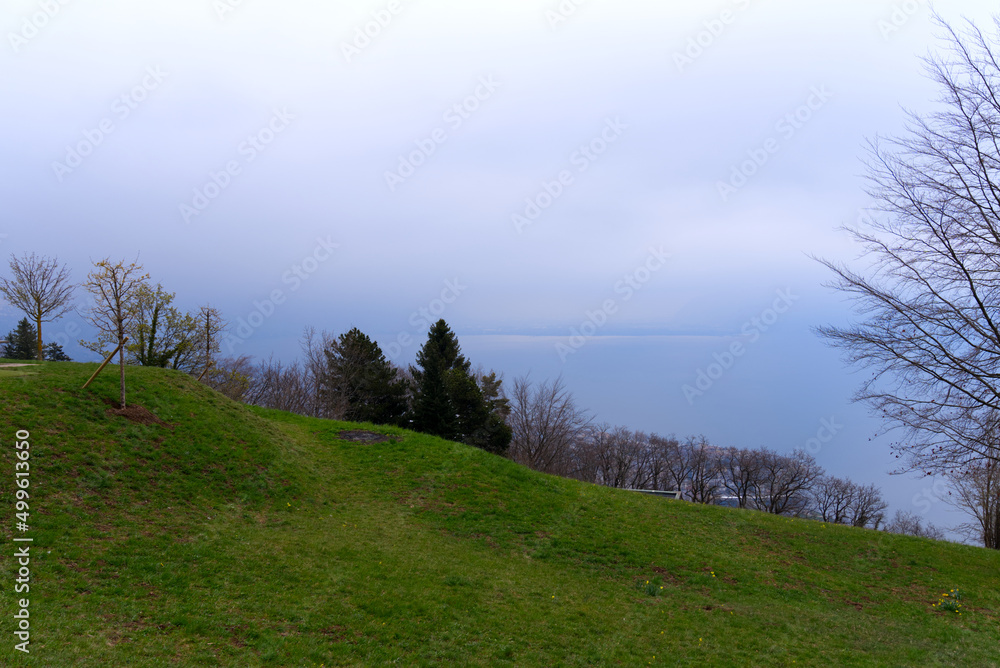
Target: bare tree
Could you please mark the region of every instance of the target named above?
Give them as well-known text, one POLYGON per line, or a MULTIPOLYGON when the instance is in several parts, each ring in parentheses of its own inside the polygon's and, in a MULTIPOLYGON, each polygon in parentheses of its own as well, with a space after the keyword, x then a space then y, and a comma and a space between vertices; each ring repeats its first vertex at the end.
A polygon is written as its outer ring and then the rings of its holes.
POLYGON ((846 360, 872 372, 856 395, 903 435, 893 446, 903 471, 948 472, 989 461, 1000 463, 986 436, 996 427, 994 416, 1000 412, 1000 140, 1000 52, 996 38, 989 39, 970 21, 961 33, 938 18, 950 47, 949 56, 926 58, 927 71, 941 89, 943 109, 924 115, 910 113, 908 130, 903 136, 870 142, 869 193, 875 200, 877 217, 850 232, 866 248, 867 267, 862 274, 831 262, 824 262, 836 275, 834 286, 852 297, 862 321, 850 327, 822 327, 817 332, 845 351, 846 360))
POLYGON ((545 381, 536 387, 525 375, 514 380, 510 398, 510 425, 513 431, 513 437, 509 449, 509 457, 515 461, 536 470, 565 475, 571 468, 571 453, 575 446, 586 437, 590 422, 589 414, 576 406, 572 396, 566 389, 561 378, 551 381, 545 381))
POLYGON ((305 415, 309 402, 309 389, 305 371, 298 361, 288 365, 272 358, 260 361, 253 370, 249 389, 246 395, 247 403, 264 407, 305 415))
POLYGON ((36 326, 37 342, 37 359, 41 362, 44 358, 44 351, 42 339, 42 323, 52 321, 62 316, 72 308, 71 300, 74 286, 70 281, 69 271, 54 258, 37 257, 34 252, 18 258, 12 254, 9 264, 13 277, 9 279, 0 276, 0 291, 11 304, 23 311, 33 319, 36 326))
POLYGON ((760 487, 764 454, 762 450, 744 449, 730 447, 719 452, 719 467, 722 484, 727 492, 736 499, 738 508, 752 508, 754 499, 753 492, 760 487))
POLYGON ((612 430, 605 427, 597 430, 601 445, 597 454, 599 464, 598 471, 598 481, 607 486, 630 489, 647 489, 650 482, 650 462, 652 454, 647 436, 640 432, 634 432, 624 427, 617 427, 612 430))
POLYGON ((853 499, 849 509, 847 523, 856 527, 866 527, 878 530, 885 517, 885 511, 888 507, 888 503, 882 498, 881 492, 873 483, 863 486, 848 482, 853 486, 853 499))
POLYGON ((99 330, 98 342, 80 341, 85 346, 96 351, 104 351, 107 343, 115 343, 119 348, 120 386, 120 407, 125 410, 125 351, 124 346, 126 335, 137 314, 134 296, 145 284, 149 277, 138 263, 121 261, 114 263, 106 258, 94 264, 94 270, 89 273, 83 286, 92 298, 92 303, 83 312, 84 317, 99 330))
POLYGON ((669 450, 667 446, 670 439, 665 439, 655 434, 650 434, 646 439, 645 447, 648 451, 647 462, 647 480, 645 484, 648 489, 655 490, 675 489, 669 484, 668 463, 669 450))
POLYGON ((882 497, 881 492, 874 484, 860 485, 848 479, 843 479, 832 476, 822 476, 816 480, 810 491, 812 508, 823 521, 860 527, 878 529, 884 520, 884 511, 889 507, 882 497))
POLYGON ((233 400, 248 403, 252 403, 247 399, 252 387, 255 370, 252 358, 246 354, 236 358, 230 357, 217 361, 202 377, 202 382, 233 400))
POLYGON ((954 477, 955 490, 947 499, 950 504, 972 515, 975 521, 957 527, 962 533, 982 543, 986 547, 992 549, 1000 549, 1000 467, 991 463, 986 464, 962 473, 954 477))
POLYGON ((580 438, 575 441, 569 451, 565 475, 575 479, 594 484, 601 484, 602 453, 606 443, 611 426, 605 424, 589 427, 580 438))
POLYGON ((719 465, 719 457, 718 448, 709 444, 705 438, 702 436, 697 438, 689 437, 680 449, 688 459, 688 467, 690 471, 690 479, 688 485, 689 497, 692 502, 710 504, 716 502, 722 490, 722 486, 719 465))
POLYGON ((304 357, 305 383, 309 397, 306 405, 307 415, 315 417, 325 417, 343 420, 347 405, 344 397, 334 396, 326 391, 324 380, 327 369, 327 357, 325 351, 330 349, 336 342, 336 336, 324 331, 318 333, 313 326, 306 327, 300 340, 300 344, 304 357))
POLYGON ((662 476, 664 486, 668 488, 679 492, 684 496, 690 497, 690 482, 693 476, 693 469, 696 464, 688 449, 683 446, 675 436, 663 437, 654 435, 651 439, 651 443, 657 454, 658 459, 662 462, 663 471, 662 476))
POLYGON ((197 330, 196 339, 198 347, 203 354, 202 366, 203 372, 213 366, 214 358, 220 347, 219 338, 229 324, 223 319, 220 310, 207 304, 200 307, 195 319, 197 323, 197 330))
POLYGON ((945 536, 943 531, 931 523, 924 524, 916 514, 909 512, 897 510, 892 520, 885 525, 885 532, 922 537, 938 540, 944 540, 945 536))
POLYGON ((816 481, 811 491, 815 511, 823 521, 838 524, 846 524, 850 513, 850 509, 854 495, 853 485, 850 481, 832 476, 823 476, 816 481))
POLYGON ((801 450, 795 450, 790 457, 764 449, 760 453, 760 472, 759 479, 753 490, 754 505, 759 509, 774 514, 791 514, 798 515, 807 509, 810 491, 814 482, 823 474, 823 469, 818 465, 813 457, 801 450))

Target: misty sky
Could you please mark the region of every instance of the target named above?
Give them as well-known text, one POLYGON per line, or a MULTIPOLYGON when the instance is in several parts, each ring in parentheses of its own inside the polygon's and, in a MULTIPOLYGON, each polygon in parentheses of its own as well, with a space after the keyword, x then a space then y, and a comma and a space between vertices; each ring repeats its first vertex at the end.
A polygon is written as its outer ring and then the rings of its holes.
MULTIPOLYGON (((136 258, 187 310, 211 302, 233 323, 222 352, 294 360, 304 326, 340 333, 355 325, 376 339, 396 364, 411 363, 431 321, 445 317, 473 362, 514 377, 528 372, 538 380, 560 376, 599 420, 663 434, 703 434, 716 444, 789 450, 808 446, 830 473, 881 485, 894 508, 916 512, 945 527, 962 520, 929 494, 933 481, 885 476, 893 466, 881 425, 849 400, 860 381, 809 329, 815 325, 849 322, 850 305, 823 284, 832 277, 811 255, 849 262, 859 250, 838 227, 865 216, 864 146, 867 139, 902 131, 905 109, 931 110, 938 93, 923 73, 919 57, 941 47, 928 4, 911 0, 664 2, 629 0, 386 1, 334 3, 311 0, 177 0, 167 3, 7 0, 0 16, 1 256, 33 251, 67 262, 81 281, 94 260, 136 258)), ((47 326, 45 340, 59 340, 76 360, 96 359, 74 342, 92 334, 75 313, 47 326)), ((953 23, 967 16, 987 29, 993 3, 957 0, 937 9, 953 23)), ((8 332, 22 315, 0 302, 0 331, 8 332)))

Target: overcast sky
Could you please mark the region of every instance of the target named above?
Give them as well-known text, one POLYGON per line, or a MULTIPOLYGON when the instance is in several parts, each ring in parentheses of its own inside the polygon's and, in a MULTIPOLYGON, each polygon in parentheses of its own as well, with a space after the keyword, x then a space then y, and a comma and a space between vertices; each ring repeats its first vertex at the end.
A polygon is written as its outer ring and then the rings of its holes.
MULTIPOLYGON (((6 0, 0 19, 0 195, 0 254, 36 252, 66 261, 81 281, 93 260, 135 258, 188 309, 211 302, 233 322, 224 352, 294 360, 304 326, 340 333, 355 325, 375 338, 397 364, 411 363, 432 319, 446 318, 472 361, 513 377, 529 372, 538 380, 562 375, 577 399, 602 421, 665 434, 703 434, 716 444, 789 450, 809 445, 829 472, 882 486, 892 504, 946 526, 961 520, 928 494, 934 481, 886 476, 893 464, 880 424, 849 399, 860 381, 809 329, 815 325, 849 322, 850 306, 822 284, 831 277, 810 255, 850 261, 858 250, 837 227, 857 221, 867 206, 862 160, 866 138, 901 132, 905 109, 929 110, 938 94, 918 59, 940 46, 927 4, 910 0, 663 2, 632 0, 383 1, 334 3, 318 0, 179 0, 163 3, 6 0)), ((954 0, 939 9, 949 21, 971 18, 987 29, 993 2, 954 0)), ((78 315, 48 325, 45 339, 65 341, 91 336, 78 315)), ((0 331, 11 330, 22 315, 1 304, 0 331)), ((76 360, 94 356, 72 342, 64 348, 76 360)))

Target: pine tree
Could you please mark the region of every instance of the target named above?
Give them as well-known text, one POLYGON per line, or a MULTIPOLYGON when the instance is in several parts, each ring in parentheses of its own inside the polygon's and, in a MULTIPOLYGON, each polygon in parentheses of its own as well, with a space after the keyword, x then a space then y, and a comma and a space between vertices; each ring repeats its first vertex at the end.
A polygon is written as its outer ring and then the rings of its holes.
POLYGON ((416 356, 419 369, 410 367, 414 379, 413 420, 412 426, 415 430, 463 442, 497 454, 505 454, 513 433, 505 420, 508 411, 507 402, 502 396, 500 379, 493 373, 481 376, 472 372, 470 362, 462 355, 457 338, 444 321, 440 319, 430 330, 427 341, 416 356))
POLYGON ((461 434, 459 410, 453 392, 462 388, 461 374, 468 374, 470 364, 461 353, 457 339, 444 320, 440 320, 430 329, 427 340, 417 355, 418 368, 411 367, 411 374, 414 379, 414 392, 412 418, 412 429, 454 440, 461 434))
POLYGON ((37 359, 37 329, 25 317, 18 322, 16 329, 8 334, 2 356, 9 359, 22 360, 32 360, 37 359))
POLYGON ((48 361, 72 361, 72 359, 66 354, 58 343, 53 342, 44 346, 44 359, 48 361))
POLYGON ((477 374, 477 380, 486 411, 485 419, 479 427, 470 432, 470 438, 465 442, 490 452, 503 456, 507 455, 508 449, 513 436, 513 430, 507 423, 507 418, 510 413, 509 401, 502 395, 502 381, 494 371, 488 374, 477 374))
POLYGON ((344 420, 380 424, 400 424, 407 408, 405 383, 397 377, 396 369, 389 363, 378 345, 357 328, 343 334, 326 349, 327 367, 323 380, 323 391, 329 404, 338 403, 344 408, 344 420))

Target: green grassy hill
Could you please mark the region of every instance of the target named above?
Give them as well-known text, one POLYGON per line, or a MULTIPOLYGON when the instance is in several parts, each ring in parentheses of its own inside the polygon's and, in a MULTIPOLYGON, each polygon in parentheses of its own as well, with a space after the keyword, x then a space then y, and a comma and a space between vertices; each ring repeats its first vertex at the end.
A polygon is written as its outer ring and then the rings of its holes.
POLYGON ((25 372, 0 372, 2 555, 0 566, 3 666, 371 666, 386 665, 583 666, 1000 666, 1000 554, 983 549, 649 497, 542 475, 469 447, 400 430, 310 419, 235 404, 179 373, 129 368, 129 399, 156 415, 145 424, 106 412, 117 388, 117 369, 109 369, 86 391, 79 389, 96 365, 50 363, 25 372), (13 537, 33 536, 30 591, 31 655, 14 650, 15 577, 13 537), (15 431, 31 431, 31 515, 27 534, 14 530, 15 431), (364 428, 392 436, 386 443, 342 441, 342 430, 364 428), (965 594, 961 616, 933 605, 953 588, 965 594))

